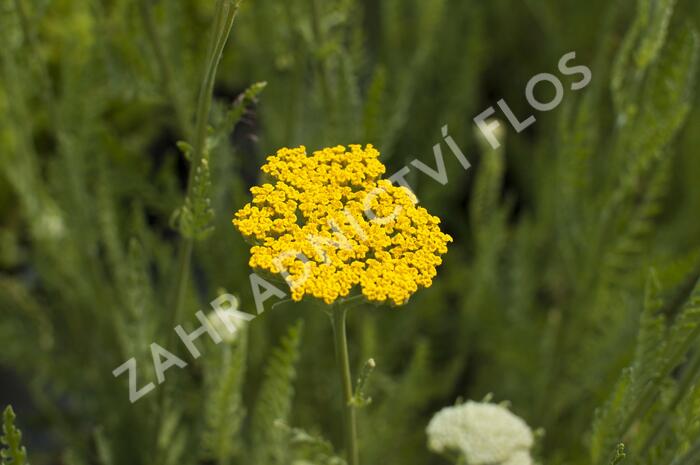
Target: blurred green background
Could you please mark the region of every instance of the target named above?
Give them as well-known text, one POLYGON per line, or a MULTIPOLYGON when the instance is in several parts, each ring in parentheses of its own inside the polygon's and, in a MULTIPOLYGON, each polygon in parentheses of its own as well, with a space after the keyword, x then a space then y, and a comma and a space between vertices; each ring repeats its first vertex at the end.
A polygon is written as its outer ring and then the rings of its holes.
POLYGON ((543 428, 536 455, 544 464, 607 464, 617 442, 629 444, 629 463, 666 465, 689 456, 700 435, 700 393, 696 392, 698 339, 675 331, 698 323, 687 315, 699 302, 689 297, 700 274, 700 116, 695 89, 700 4, 692 0, 589 1, 557 0, 246 0, 242 4, 219 66, 210 120, 210 181, 201 195, 211 200, 213 233, 194 245, 182 321, 172 321, 180 231, 172 213, 183 205, 189 165, 177 142, 192 142, 197 95, 202 79, 217 2, 122 0, 2 0, 0 18, 0 405, 14 404, 33 465, 45 464, 332 463, 326 443, 297 441, 276 419, 342 447, 339 400, 329 321, 313 302, 272 304, 232 343, 205 346, 201 359, 167 373, 167 382, 132 406, 125 376, 115 380, 111 371, 133 355, 138 361, 139 385, 155 379, 148 346, 155 341, 175 352, 174 324, 196 327, 194 315, 224 290, 240 297, 242 311, 254 312, 247 245, 230 223, 234 211, 246 203, 265 157, 279 148, 305 145, 310 151, 337 144, 374 143, 392 174, 416 158, 434 167, 433 146, 441 142, 450 182, 443 186, 413 168, 407 178, 422 203, 455 239, 433 285, 399 308, 358 305, 349 315, 350 350, 355 373, 370 356, 378 363, 366 389, 374 401, 359 412, 362 463, 447 464, 427 450, 424 429, 433 413, 459 398, 504 400, 534 428, 543 428), (572 51, 594 72, 590 86, 576 93, 568 89, 572 78, 562 77, 566 90, 562 105, 547 114, 534 111, 538 122, 520 134, 507 127, 503 147, 494 151, 476 136, 473 118, 503 97, 520 118, 533 112, 525 98, 525 85, 535 73, 557 73, 560 56, 572 51), (463 171, 442 140, 444 124, 473 165, 463 171))

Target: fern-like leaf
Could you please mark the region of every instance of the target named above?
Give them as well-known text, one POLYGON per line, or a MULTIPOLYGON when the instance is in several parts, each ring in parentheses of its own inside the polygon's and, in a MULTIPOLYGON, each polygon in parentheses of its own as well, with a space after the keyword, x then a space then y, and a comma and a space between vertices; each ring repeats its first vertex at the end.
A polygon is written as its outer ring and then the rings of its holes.
POLYGON ((321 465, 346 465, 345 460, 339 457, 336 453, 331 443, 322 437, 308 432, 302 429, 290 427, 283 422, 277 421, 275 426, 283 431, 287 436, 292 448, 294 449, 296 461, 293 463, 321 465))
POLYGON ((299 356, 299 346, 301 338, 302 326, 301 321, 291 327, 283 338, 279 346, 272 353, 268 360, 262 385, 254 410, 252 420, 252 437, 254 458, 253 462, 257 464, 285 464, 285 439, 282 431, 274 427, 277 421, 286 422, 290 413, 294 391, 293 384, 296 375, 295 366, 299 356))
POLYGON ((193 181, 192 189, 178 215, 179 228, 183 236, 195 240, 202 240, 209 236, 213 230, 212 223, 214 219, 214 212, 211 206, 211 201, 210 194, 212 186, 208 159, 203 157, 199 165, 195 170, 193 181))
POLYGON ((22 436, 21 432, 15 425, 16 416, 11 406, 8 406, 5 410, 3 416, 3 434, 0 438, 0 443, 7 448, 0 450, 0 460, 2 465, 28 465, 26 448, 21 444, 22 436))
POLYGON ((235 334, 235 340, 225 342, 218 350, 217 356, 206 359, 205 372, 206 397, 204 409, 205 415, 205 427, 202 440, 206 457, 215 459, 217 464, 224 465, 228 464, 240 446, 236 438, 245 415, 245 411, 242 400, 242 387, 246 369, 247 343, 247 331, 241 327, 235 334))
POLYGON ((227 137, 241 120, 249 107, 257 102, 257 98, 267 85, 266 81, 262 81, 253 84, 237 97, 220 122, 215 124, 207 141, 207 150, 212 151, 220 143, 223 138, 227 137))

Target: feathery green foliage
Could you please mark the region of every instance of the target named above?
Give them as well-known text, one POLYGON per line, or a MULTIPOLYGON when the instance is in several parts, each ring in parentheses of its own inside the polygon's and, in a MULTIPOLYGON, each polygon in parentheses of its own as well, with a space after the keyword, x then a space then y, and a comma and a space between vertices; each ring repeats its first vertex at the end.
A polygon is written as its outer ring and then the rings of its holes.
POLYGON ((277 421, 288 422, 291 410, 294 390, 292 384, 296 376, 295 366, 298 358, 299 345, 301 341, 302 323, 300 321, 289 329, 281 341, 279 347, 275 348, 269 357, 251 421, 251 437, 253 449, 253 462, 258 463, 274 463, 281 464, 286 462, 286 445, 285 436, 282 431, 275 426, 277 421))
POLYGON ((309 433, 299 428, 291 428, 278 420, 276 427, 281 428, 288 436, 288 440, 294 452, 297 457, 295 463, 325 465, 344 465, 347 463, 335 454, 332 444, 328 441, 320 437, 309 433))
POLYGON ((205 396, 204 419, 206 426, 203 432, 202 443, 206 452, 203 458, 210 458, 221 464, 230 464, 233 456, 241 453, 244 445, 240 438, 241 425, 245 418, 245 409, 242 396, 242 388, 245 377, 247 346, 247 334, 244 329, 239 329, 233 342, 226 342, 217 355, 206 360, 207 368, 205 372, 207 391, 205 396))
POLYGON ((0 446, 4 446, 0 451, 0 462, 4 465, 28 465, 26 448, 22 444, 22 436, 21 432, 14 424, 16 416, 11 406, 7 406, 3 414, 2 436, 0 436, 0 446))

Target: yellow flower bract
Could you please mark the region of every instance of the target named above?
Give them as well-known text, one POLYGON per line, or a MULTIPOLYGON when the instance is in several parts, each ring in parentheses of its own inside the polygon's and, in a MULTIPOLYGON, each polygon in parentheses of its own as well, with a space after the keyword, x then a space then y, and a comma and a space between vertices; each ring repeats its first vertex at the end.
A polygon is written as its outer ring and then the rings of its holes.
POLYGON ((323 300, 329 304, 348 295, 358 285, 366 299, 375 302, 389 301, 397 305, 404 304, 419 287, 429 287, 452 237, 440 231, 439 219, 414 203, 415 198, 409 190, 381 178, 385 171, 384 165, 378 160, 379 152, 372 146, 350 145, 348 149, 342 146, 324 149, 307 156, 305 147, 279 149, 277 154, 269 157, 262 170, 273 182, 251 188, 253 200, 236 213, 233 222, 243 235, 252 242, 250 266, 283 276, 290 285, 293 299, 299 301, 307 294, 323 300))

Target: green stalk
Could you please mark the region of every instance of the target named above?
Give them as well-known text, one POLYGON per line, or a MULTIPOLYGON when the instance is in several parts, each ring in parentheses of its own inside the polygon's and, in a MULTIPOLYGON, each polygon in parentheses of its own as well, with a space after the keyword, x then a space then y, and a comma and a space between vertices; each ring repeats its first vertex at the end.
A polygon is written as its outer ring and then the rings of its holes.
MULTIPOLYGON (((217 71, 223 50, 227 41, 240 4, 242 0, 218 0, 216 5, 215 16, 216 21, 208 51, 205 71, 199 93, 196 114, 195 138, 191 155, 189 175, 186 195, 190 196, 196 169, 200 164, 203 156, 206 142, 208 123, 213 97, 213 90, 217 71)), ((183 238, 179 251, 173 321, 176 326, 180 320, 185 299, 193 246, 193 238, 183 238)))
MULTIPOLYGON (((209 118, 213 97, 213 91, 217 69, 234 20, 240 4, 242 0, 218 0, 215 9, 215 21, 207 54, 207 58, 201 86, 199 91, 195 121, 195 129, 193 149, 191 155, 186 196, 190 196, 193 185, 195 169, 199 166, 204 155, 209 118)), ((187 292, 191 260, 194 244, 194 239, 187 237, 183 237, 179 245, 176 280, 173 296, 174 302, 171 324, 171 328, 179 324, 181 320, 187 292)), ((167 388, 161 391, 159 418, 160 428, 164 428, 163 417, 168 397, 167 388)), ((175 333, 172 329, 170 333, 169 348, 173 345, 175 333)))
POLYGON ((346 320, 347 310, 341 306, 337 306, 332 309, 331 318, 332 322, 338 371, 340 378, 343 393, 346 455, 348 465, 359 465, 359 452, 357 440, 357 431, 356 410, 353 402, 353 392, 347 344, 346 325, 346 320))

